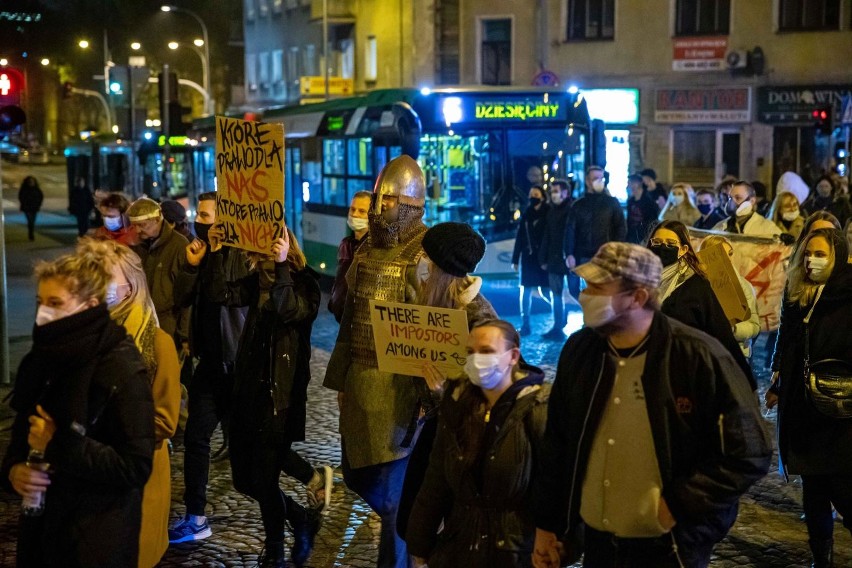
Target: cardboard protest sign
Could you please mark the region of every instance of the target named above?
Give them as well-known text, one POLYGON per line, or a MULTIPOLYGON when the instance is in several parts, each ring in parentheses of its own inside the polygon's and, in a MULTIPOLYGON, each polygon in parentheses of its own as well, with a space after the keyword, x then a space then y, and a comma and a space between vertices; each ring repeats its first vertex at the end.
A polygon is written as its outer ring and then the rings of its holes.
POLYGON ((701 263, 705 266, 709 282, 728 320, 734 322, 741 322, 749 318, 750 314, 748 303, 730 258, 722 245, 717 245, 701 250, 697 254, 701 263))
POLYGON ((446 376, 459 376, 463 374, 463 367, 466 360, 466 346, 468 331, 466 311, 375 300, 370 300, 370 311, 379 371, 415 376, 423 376, 423 363, 430 362, 446 376))
POLYGON ((221 225, 224 230, 223 244, 251 251, 269 254, 275 241, 284 236, 284 132, 282 124, 270 124, 216 116, 216 127, 217 225, 221 225))

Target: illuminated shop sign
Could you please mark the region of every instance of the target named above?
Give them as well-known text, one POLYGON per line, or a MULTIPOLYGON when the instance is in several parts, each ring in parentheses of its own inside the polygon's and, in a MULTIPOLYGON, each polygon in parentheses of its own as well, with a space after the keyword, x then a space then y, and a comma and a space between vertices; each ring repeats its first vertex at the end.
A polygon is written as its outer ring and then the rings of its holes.
POLYGON ((637 124, 639 120, 639 89, 583 89, 582 94, 586 101, 591 118, 603 120, 606 124, 637 124))
POLYGON ((480 97, 448 96, 440 98, 437 102, 437 116, 442 119, 448 125, 461 123, 492 122, 501 121, 521 123, 532 121, 566 121, 568 113, 566 106, 568 103, 564 97, 546 96, 531 96, 505 97, 499 99, 480 97))

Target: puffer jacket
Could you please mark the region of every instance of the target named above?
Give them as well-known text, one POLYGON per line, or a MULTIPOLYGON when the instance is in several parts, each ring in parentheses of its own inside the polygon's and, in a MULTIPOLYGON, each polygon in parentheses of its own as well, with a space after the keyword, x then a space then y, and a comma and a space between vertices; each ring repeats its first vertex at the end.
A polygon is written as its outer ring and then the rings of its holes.
POLYGON ((465 389, 475 388, 465 378, 446 394, 442 404, 437 436, 424 482, 415 502, 406 536, 409 553, 427 559, 431 568, 466 566, 472 568, 530 566, 535 530, 531 500, 532 479, 539 470, 538 455, 545 424, 549 386, 543 385, 543 372, 535 367, 521 366, 527 375, 514 383, 501 397, 492 409, 479 454, 474 459, 465 459, 460 438, 464 415, 458 398, 465 389), (443 521, 444 528, 439 534, 438 529, 443 521))
MULTIPOLYGON (((755 397, 730 353, 716 339, 657 312, 653 318, 642 380, 663 490, 663 497, 677 522, 672 532, 679 546, 706 546, 720 541, 735 522, 740 496, 769 470, 771 455, 770 441, 755 397)), ((593 440, 614 383, 615 365, 608 353, 607 339, 586 327, 571 336, 562 351, 551 396, 540 473, 536 478, 534 506, 537 527, 561 535, 580 525, 580 498, 593 440)))
POLYGON ((625 215, 617 199, 605 194, 588 193, 573 204, 566 224, 565 243, 565 249, 566 255, 573 255, 577 260, 591 258, 603 244, 612 241, 624 241, 626 237, 626 224, 625 215))

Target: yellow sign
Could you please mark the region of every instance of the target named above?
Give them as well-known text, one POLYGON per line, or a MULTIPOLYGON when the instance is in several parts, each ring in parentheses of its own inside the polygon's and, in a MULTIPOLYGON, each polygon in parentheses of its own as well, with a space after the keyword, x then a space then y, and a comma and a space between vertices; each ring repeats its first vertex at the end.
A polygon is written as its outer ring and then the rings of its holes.
POLYGON ((560 105, 558 101, 549 103, 541 102, 483 102, 477 101, 475 104, 475 117, 477 120, 486 119, 517 119, 521 120, 557 118, 560 110, 560 105))
POLYGON ((224 244, 245 250, 270 254, 272 246, 276 240, 284 236, 284 130, 282 124, 270 124, 216 116, 217 224, 223 225, 225 236, 224 244))
MULTIPOLYGON (((302 76, 300 79, 300 94, 310 96, 321 96, 325 95, 325 82, 323 76, 302 76)), ((354 80, 340 77, 329 77, 328 90, 328 95, 352 95, 354 92, 354 80)))
POLYGON ((425 363, 431 363, 447 377, 461 377, 466 359, 466 346, 468 331, 466 311, 375 300, 370 300, 370 311, 379 371, 414 376, 424 376, 423 367, 425 363))

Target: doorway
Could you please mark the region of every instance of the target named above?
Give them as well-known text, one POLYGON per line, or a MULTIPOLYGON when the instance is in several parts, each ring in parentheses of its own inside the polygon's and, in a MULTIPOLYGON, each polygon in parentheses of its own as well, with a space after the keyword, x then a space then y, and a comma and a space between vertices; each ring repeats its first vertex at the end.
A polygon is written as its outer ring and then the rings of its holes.
POLYGON ((737 129, 716 129, 688 130, 672 129, 672 152, 671 183, 688 183, 694 187, 714 187, 728 174, 739 178, 741 173, 741 132, 737 129))

